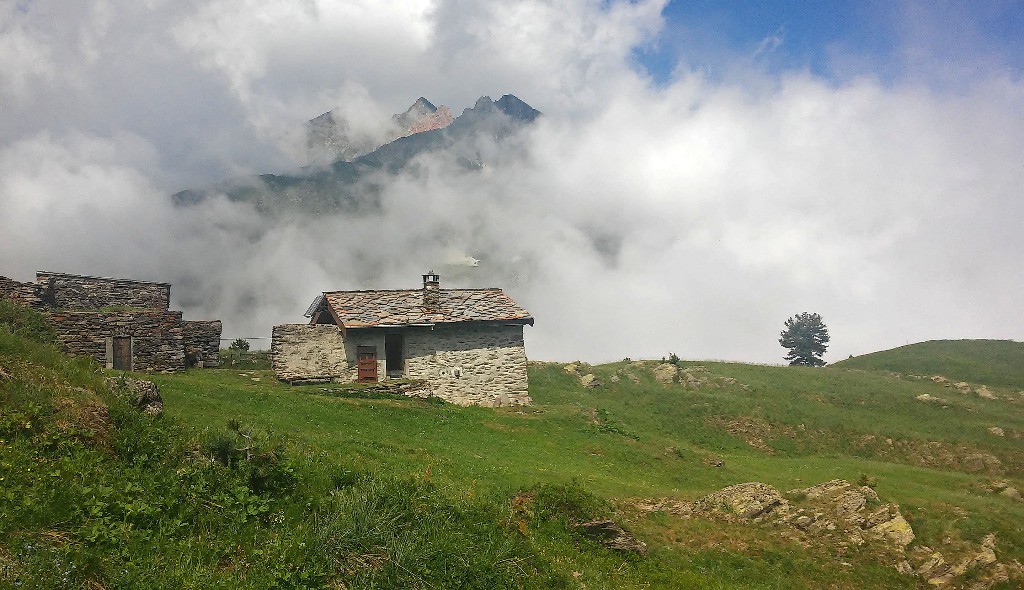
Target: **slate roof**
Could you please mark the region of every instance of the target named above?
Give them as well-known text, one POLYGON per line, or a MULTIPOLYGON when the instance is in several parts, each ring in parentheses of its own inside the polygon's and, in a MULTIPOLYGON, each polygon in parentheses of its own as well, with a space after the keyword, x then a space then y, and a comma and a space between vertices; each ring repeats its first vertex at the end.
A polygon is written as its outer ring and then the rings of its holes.
POLYGON ((465 322, 501 322, 520 323, 533 325, 534 318, 500 289, 496 288, 480 289, 439 289, 440 305, 436 311, 429 311, 423 307, 423 290, 378 290, 326 292, 311 306, 311 310, 319 307, 324 300, 344 327, 349 328, 441 324, 465 322))

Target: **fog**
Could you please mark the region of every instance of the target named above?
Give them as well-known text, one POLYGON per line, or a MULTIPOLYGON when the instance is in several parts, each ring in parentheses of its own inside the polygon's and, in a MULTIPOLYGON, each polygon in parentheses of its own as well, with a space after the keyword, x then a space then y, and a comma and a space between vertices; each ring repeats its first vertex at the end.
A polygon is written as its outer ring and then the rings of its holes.
MULTIPOLYGON (((785 318, 802 311, 820 312, 833 337, 826 361, 936 338, 1016 338, 1024 335, 1023 292, 1024 81, 991 52, 964 57, 973 67, 962 72, 915 55, 905 75, 822 76, 804 69, 763 68, 755 58, 780 40, 752 48, 716 76, 683 59, 667 84, 655 84, 635 62, 635 49, 655 42, 662 26, 660 2, 529 2, 490 6, 467 2, 174 2, 95 2, 73 8, 23 1, 0 9, 0 275, 30 281, 36 269, 172 282, 172 305, 191 319, 222 318, 225 338, 267 336, 275 323, 300 322, 307 306, 320 291, 359 288, 417 288, 422 273, 437 269, 445 286, 501 286, 537 319, 526 331, 528 356, 534 359, 603 361, 677 354, 685 358, 782 362, 778 336, 785 318), (544 113, 532 127, 500 144, 485 135, 469 146, 485 166, 476 171, 459 167, 449 153, 422 157, 396 177, 384 177, 379 214, 265 217, 246 204, 215 197, 193 207, 173 207, 169 194, 238 176, 295 170, 304 163, 303 123, 335 107, 358 129, 369 134, 422 96, 459 114, 480 96, 513 93, 544 113)), ((931 23, 920 22, 914 47, 920 47, 931 23)), ((836 64, 850 64, 857 56, 836 54, 836 64)))

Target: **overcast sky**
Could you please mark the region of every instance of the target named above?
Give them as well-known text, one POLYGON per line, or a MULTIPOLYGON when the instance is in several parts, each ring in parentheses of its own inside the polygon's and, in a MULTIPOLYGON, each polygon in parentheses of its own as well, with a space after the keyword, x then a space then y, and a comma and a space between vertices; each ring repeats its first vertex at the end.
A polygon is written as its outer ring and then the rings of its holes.
POLYGON ((664 356, 777 363, 785 352, 776 342, 784 319, 803 310, 821 313, 833 336, 828 361, 934 338, 1024 338, 1024 58, 1024 11, 1019 2, 784 2, 540 1, 123 0, 74 2, 0 0, 0 275, 31 281, 36 269, 171 281, 173 303, 191 318, 222 318, 226 336, 269 336, 272 324, 301 321, 306 305, 323 289, 418 287, 419 274, 469 253, 482 260, 480 267, 442 275, 443 285, 502 286, 537 318, 526 330, 530 358, 597 361, 664 356), (337 107, 356 125, 374 126, 422 96, 459 114, 481 95, 515 94, 545 114, 510 154, 496 151, 482 172, 465 173, 429 159, 384 186, 382 215, 268 223, 247 206, 218 199, 184 210, 171 207, 167 194, 241 175, 292 170, 304 163, 302 122, 337 107))

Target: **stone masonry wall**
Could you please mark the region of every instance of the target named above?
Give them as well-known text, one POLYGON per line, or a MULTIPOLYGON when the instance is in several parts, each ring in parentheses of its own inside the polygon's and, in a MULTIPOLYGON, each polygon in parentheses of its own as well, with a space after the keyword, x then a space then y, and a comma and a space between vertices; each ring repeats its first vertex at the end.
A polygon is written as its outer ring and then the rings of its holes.
POLYGON ((37 285, 33 283, 23 283, 6 277, 0 276, 0 299, 12 299, 34 308, 42 308, 44 304, 39 297, 37 285))
POLYGON ((272 332, 271 357, 272 367, 278 379, 291 383, 312 382, 329 382, 349 373, 340 329, 334 325, 285 324, 274 326, 272 332))
POLYGON ((437 326, 433 329, 414 329, 407 332, 405 340, 406 376, 413 379, 424 379, 430 384, 433 395, 460 405, 501 406, 531 404, 528 392, 527 363, 523 338, 523 325, 468 324, 467 325, 437 326))
POLYGON ((343 337, 336 325, 276 325, 273 330, 271 357, 276 377, 289 383, 334 381, 352 382, 357 380, 357 351, 359 346, 374 346, 377 352, 379 381, 387 376, 385 337, 389 331, 403 334, 404 377, 426 381, 433 395, 460 405, 505 406, 532 403, 528 391, 527 362, 521 325, 482 324, 406 328, 392 330, 370 329, 348 329, 343 337))
POLYGON ((185 365, 181 312, 151 310, 124 312, 120 311, 110 312, 55 310, 46 314, 56 328, 59 338, 68 352, 75 355, 90 356, 108 368, 112 366, 110 354, 110 342, 114 336, 132 336, 132 371, 167 371, 183 369, 185 365))
POLYGON ((110 307, 119 307, 135 309, 144 309, 167 310, 169 306, 170 285, 165 283, 146 282, 123 279, 91 277, 59 273, 37 272, 36 283, 39 287, 39 295, 47 305, 60 308, 83 309, 98 309, 110 307))
POLYGON ((220 363, 220 340, 222 332, 222 323, 218 320, 211 321, 183 321, 182 326, 186 364, 188 366, 196 366, 202 368, 218 367, 220 363))

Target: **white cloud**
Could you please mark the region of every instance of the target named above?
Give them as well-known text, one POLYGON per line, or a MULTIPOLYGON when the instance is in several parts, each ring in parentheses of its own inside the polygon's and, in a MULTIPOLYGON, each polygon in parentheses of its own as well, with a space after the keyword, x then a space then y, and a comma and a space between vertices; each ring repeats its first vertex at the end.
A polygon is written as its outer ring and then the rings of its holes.
POLYGON ((527 331, 531 357, 600 360, 668 354, 759 361, 782 360, 776 340, 785 318, 800 311, 820 312, 833 333, 831 359, 929 338, 1020 337, 1024 324, 1017 309, 1024 282, 1020 272, 1024 131, 1024 84, 994 66, 970 77, 971 85, 949 92, 911 77, 886 84, 871 76, 827 81, 806 73, 765 74, 743 66, 747 78, 713 83, 698 73, 679 71, 669 86, 655 88, 631 68, 631 48, 648 42, 660 27, 662 2, 543 1, 483 3, 456 0, 418 3, 227 1, 96 3, 65 14, 35 3, 0 20, 0 66, 1 96, 12 102, 0 116, 0 273, 26 279, 36 268, 173 281, 175 302, 193 317, 222 317, 228 336, 265 336, 274 322, 299 321, 309 299, 325 288, 414 286, 420 273, 465 254, 481 260, 478 267, 453 268, 443 282, 507 287, 538 319, 527 331), (165 194, 233 175, 280 171, 301 162, 301 124, 335 106, 366 132, 422 95, 459 113, 480 95, 513 92, 547 114, 507 152, 495 150, 492 139, 479 139, 488 166, 469 174, 441 158, 427 158, 382 188, 383 214, 268 222, 247 205, 216 198, 190 209, 171 209, 165 194))

